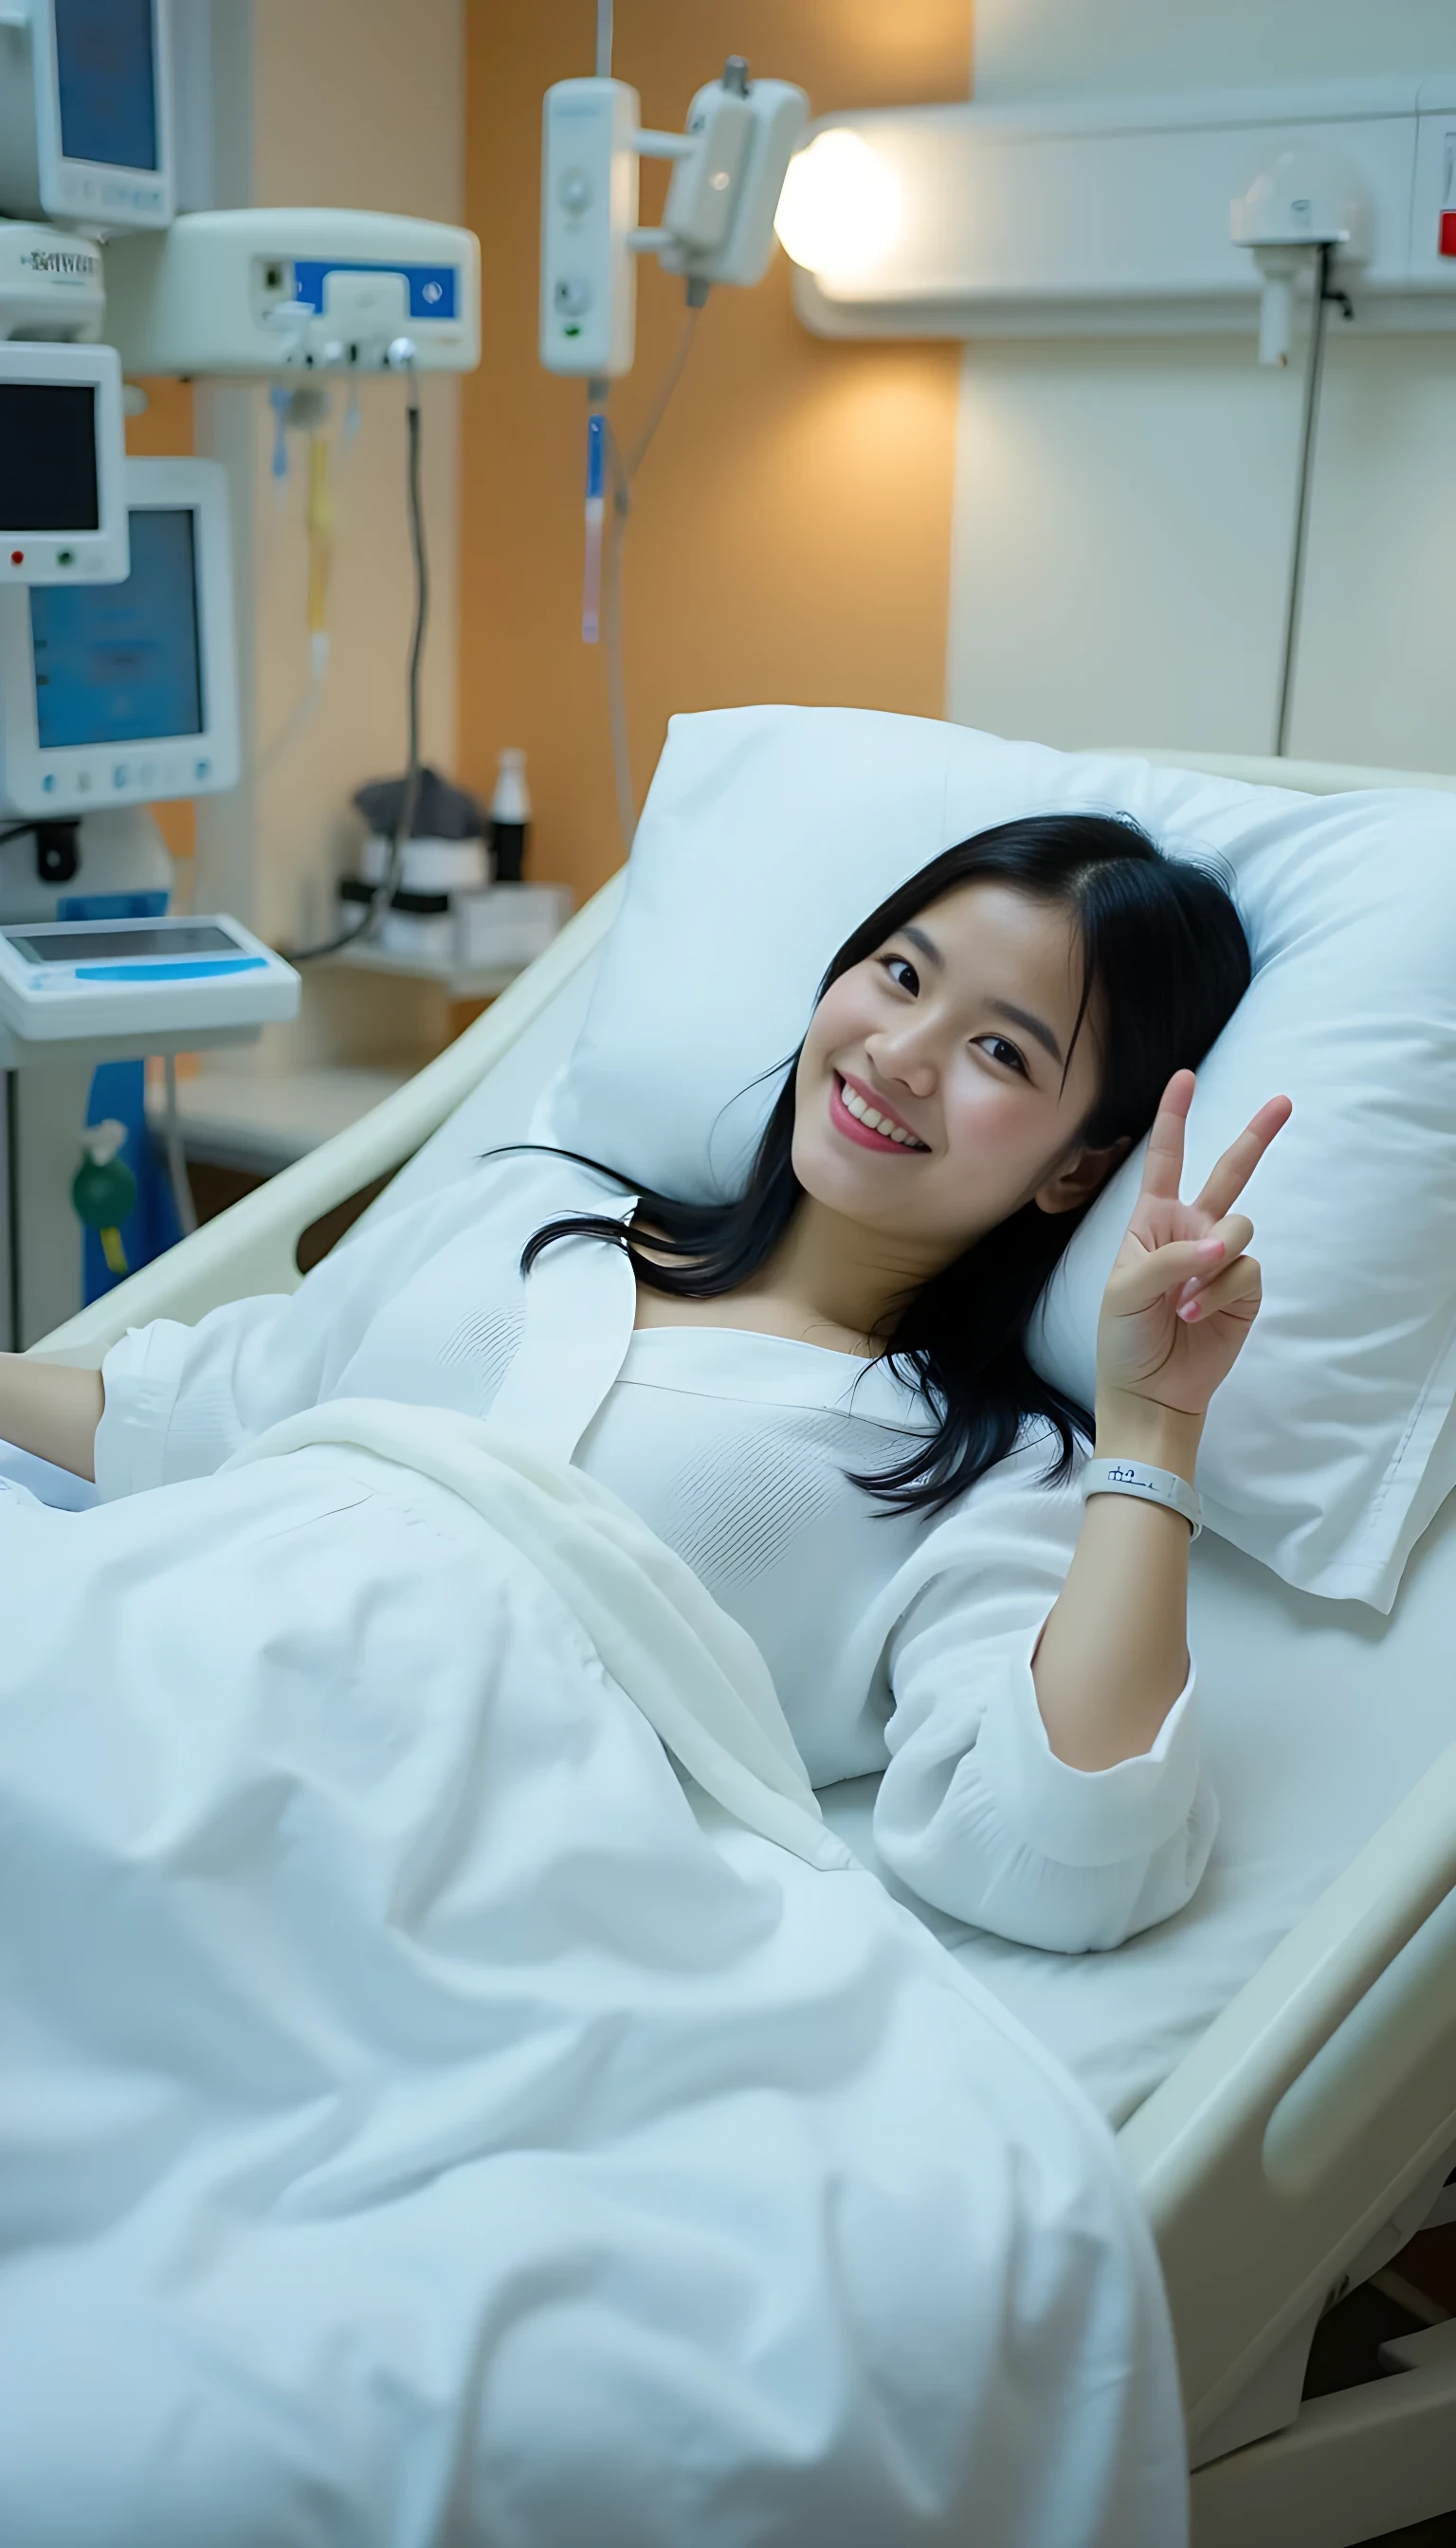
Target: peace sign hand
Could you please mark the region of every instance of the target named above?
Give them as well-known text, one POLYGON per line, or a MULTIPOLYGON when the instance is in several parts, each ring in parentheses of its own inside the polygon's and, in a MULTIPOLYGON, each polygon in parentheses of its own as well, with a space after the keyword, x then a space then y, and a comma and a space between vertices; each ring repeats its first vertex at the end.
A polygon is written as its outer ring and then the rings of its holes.
POLYGON ((1293 1111, 1286 1096, 1269 1100, 1216 1164, 1195 1203, 1179 1200, 1186 1120, 1196 1084, 1192 1070, 1180 1070, 1168 1084, 1150 1138, 1140 1192, 1104 1294, 1098 1328, 1097 1379, 1099 1405, 1135 1401, 1201 1424, 1214 1393, 1229 1372, 1257 1315, 1261 1298, 1260 1266, 1246 1253, 1253 1233, 1249 1219, 1231 1211, 1254 1168, 1293 1111))

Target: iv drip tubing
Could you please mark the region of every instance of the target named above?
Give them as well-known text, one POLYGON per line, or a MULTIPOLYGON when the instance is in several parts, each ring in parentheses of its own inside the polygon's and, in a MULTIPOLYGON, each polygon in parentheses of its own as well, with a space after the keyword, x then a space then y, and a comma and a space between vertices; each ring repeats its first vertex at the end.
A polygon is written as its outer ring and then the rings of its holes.
POLYGON ((1291 715, 1307 559, 1314 457, 1324 357, 1327 308, 1331 300, 1340 300, 1348 317, 1350 305, 1344 296, 1330 291, 1331 246, 1323 241, 1317 247, 1310 334, 1306 360, 1297 486, 1295 530, 1284 626, 1274 746, 1275 757, 1285 757, 1291 715))
POLYGON ((675 350, 661 377, 630 454, 624 458, 609 419, 603 423, 611 480, 611 495, 602 582, 602 632, 605 646, 608 713, 619 825, 625 851, 630 851, 638 816, 631 768, 626 706, 622 599, 624 546, 631 503, 631 489, 682 376, 693 342, 701 305, 688 307, 675 350))
POLYGON ((414 579, 414 609, 407 678, 407 773, 386 870, 360 922, 313 948, 283 951, 294 964, 330 956, 375 934, 398 889, 409 842, 411 838, 420 785, 420 673, 428 620, 429 583, 420 481, 420 412, 417 374, 411 357, 407 370, 408 488, 410 530, 414 579))
POLYGON ((596 0, 595 76, 604 79, 610 77, 613 43, 613 0, 596 0))

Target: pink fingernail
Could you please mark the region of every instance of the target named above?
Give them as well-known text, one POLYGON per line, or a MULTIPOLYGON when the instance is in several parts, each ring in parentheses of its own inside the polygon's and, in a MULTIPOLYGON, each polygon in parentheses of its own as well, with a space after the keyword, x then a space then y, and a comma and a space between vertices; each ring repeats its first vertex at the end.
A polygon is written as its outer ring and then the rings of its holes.
POLYGON ((1181 1320, 1191 1322, 1201 1316, 1202 1303, 1195 1297, 1179 1308, 1177 1315, 1181 1320))
POLYGON ((1211 1237, 1199 1242, 1196 1251, 1199 1255, 1211 1261, 1226 1252, 1226 1243, 1221 1239, 1211 1237))

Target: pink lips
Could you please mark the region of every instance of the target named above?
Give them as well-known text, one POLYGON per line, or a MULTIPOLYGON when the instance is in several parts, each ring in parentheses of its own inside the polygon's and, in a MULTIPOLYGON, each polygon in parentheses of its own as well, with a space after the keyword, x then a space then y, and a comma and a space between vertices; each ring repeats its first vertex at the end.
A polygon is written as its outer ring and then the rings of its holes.
MULTIPOLYGON (((843 1103, 841 1074, 835 1072, 832 1076, 829 1106, 830 1120, 835 1130, 849 1139, 882 1154, 886 1152, 900 1156, 923 1155, 923 1148, 914 1150, 869 1128, 858 1120, 843 1103)), ((865 1103, 873 1102, 866 1096, 865 1103)))

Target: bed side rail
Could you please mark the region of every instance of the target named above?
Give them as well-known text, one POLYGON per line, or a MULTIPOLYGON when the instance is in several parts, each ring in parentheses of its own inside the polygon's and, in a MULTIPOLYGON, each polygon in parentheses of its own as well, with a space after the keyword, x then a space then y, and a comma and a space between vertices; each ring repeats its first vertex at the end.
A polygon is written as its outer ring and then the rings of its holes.
POLYGON ((1122 2131, 1119 2141, 1153 2226, 1172 2306, 1191 2440, 1196 2442, 1299 2318, 1331 2294, 1344 2268, 1456 2139, 1456 1745, 1451 1746, 1122 2131))
POLYGON ((548 949, 443 1052, 368 1115, 278 1174, 33 1346, 35 1356, 94 1369, 126 1329, 164 1316, 190 1323, 225 1302, 253 1294, 291 1291, 300 1281, 295 1252, 300 1235, 322 1214, 407 1161, 500 1059, 601 943, 622 897, 623 875, 618 873, 574 917, 548 949))

